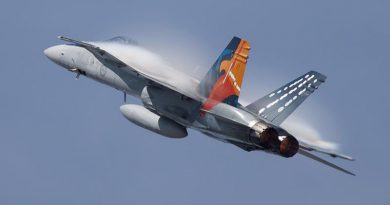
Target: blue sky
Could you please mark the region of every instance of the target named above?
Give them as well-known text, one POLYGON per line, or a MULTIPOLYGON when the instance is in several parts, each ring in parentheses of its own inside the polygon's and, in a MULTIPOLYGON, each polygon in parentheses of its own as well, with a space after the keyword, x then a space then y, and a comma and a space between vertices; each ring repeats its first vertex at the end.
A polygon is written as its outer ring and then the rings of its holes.
MULTIPOLYGON (((390 35, 389 18, 389 3, 385 1, 199 1, 84 1, 5 1, 0 8, 1 38, 0 54, 2 61, 0 80, 0 204, 252 204, 256 203, 345 204, 385 204, 389 199, 390 166, 387 158, 390 141, 387 131, 390 99, 388 88, 390 35), (204 72, 231 38, 236 35, 249 40, 252 46, 242 94, 245 99, 253 100, 309 70, 316 70, 327 75, 329 80, 293 114, 317 129, 323 138, 341 143, 341 152, 353 155, 358 161, 346 162, 338 159, 330 160, 355 172, 358 176, 352 177, 300 156, 288 159, 258 152, 248 153, 228 144, 223 144, 191 130, 188 138, 177 140, 164 138, 129 123, 118 111, 122 101, 122 93, 85 78, 76 81, 73 75, 48 60, 42 53, 44 48, 61 43, 56 38, 59 34, 83 40, 100 40, 119 35, 130 36, 175 63, 188 65, 185 69, 200 67, 204 72)), ((140 103, 131 97, 130 102, 140 103)))

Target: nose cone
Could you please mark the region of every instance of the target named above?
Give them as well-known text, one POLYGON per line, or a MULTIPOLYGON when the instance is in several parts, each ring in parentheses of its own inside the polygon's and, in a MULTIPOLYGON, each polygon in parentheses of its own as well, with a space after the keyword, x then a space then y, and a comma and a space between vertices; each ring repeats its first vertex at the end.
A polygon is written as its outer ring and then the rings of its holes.
POLYGON ((60 51, 59 46, 53 46, 48 48, 43 51, 46 56, 51 60, 57 63, 59 59, 60 55, 60 51))

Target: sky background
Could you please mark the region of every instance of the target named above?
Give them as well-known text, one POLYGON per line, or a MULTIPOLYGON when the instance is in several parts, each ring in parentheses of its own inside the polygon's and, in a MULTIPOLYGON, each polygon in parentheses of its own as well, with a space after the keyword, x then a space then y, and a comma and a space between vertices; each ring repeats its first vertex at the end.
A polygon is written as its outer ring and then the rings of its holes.
MULTIPOLYGON (((19 204, 60 205, 95 204, 274 204, 290 203, 309 204, 387 204, 390 199, 390 166, 388 156, 390 141, 388 130, 390 97, 389 93, 390 7, 388 1, 195 1, 52 1, 5 1, 0 6, 0 53, 1 59, 0 94, 0 204, 9 205, 19 204), (83 77, 76 81, 73 75, 48 60, 41 52, 47 47, 62 43, 56 38, 59 34, 82 40, 103 40, 119 35, 130 36, 188 72, 199 75, 204 73, 234 35, 250 40, 252 48, 241 96, 248 103, 311 69, 328 75, 327 83, 303 103, 286 123, 303 122, 320 133, 322 138, 339 143, 341 152, 354 156, 358 161, 351 162, 323 157, 356 173, 356 177, 347 175, 301 156, 288 159, 259 152, 248 153, 228 144, 221 143, 192 130, 187 138, 179 140, 165 138, 131 124, 118 112, 123 98, 120 92, 83 77)), ((128 98, 130 103, 140 103, 138 99, 128 98)))

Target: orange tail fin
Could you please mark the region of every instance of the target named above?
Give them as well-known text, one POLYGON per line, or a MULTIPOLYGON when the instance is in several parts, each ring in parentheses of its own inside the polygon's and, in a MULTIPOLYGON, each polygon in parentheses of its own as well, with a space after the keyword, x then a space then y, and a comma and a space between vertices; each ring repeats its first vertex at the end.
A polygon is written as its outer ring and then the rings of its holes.
POLYGON ((201 93, 209 98, 203 103, 203 109, 209 110, 217 104, 221 102, 234 106, 237 106, 244 75, 249 52, 250 46, 249 42, 241 39, 237 37, 234 37, 218 58, 203 80, 201 81, 200 88, 201 93))

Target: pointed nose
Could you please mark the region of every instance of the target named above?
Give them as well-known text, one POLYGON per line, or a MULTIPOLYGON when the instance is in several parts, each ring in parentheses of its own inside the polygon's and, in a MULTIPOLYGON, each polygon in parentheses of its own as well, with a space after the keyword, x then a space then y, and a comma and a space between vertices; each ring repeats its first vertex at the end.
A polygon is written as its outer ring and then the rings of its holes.
POLYGON ((58 46, 53 46, 48 48, 43 51, 45 55, 46 56, 51 60, 55 62, 58 62, 58 60, 60 56, 60 51, 58 46))

